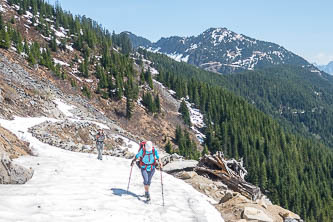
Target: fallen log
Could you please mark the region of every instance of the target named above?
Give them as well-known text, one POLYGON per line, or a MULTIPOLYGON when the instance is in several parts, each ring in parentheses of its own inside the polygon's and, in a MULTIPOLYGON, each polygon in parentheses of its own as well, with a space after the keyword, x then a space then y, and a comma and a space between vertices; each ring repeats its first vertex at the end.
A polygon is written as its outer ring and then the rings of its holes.
POLYGON ((203 172, 216 177, 219 179, 231 189, 234 191, 238 192, 250 199, 255 200, 261 197, 262 195, 260 188, 253 185, 245 181, 245 177, 247 173, 246 169, 243 166, 243 160, 238 161, 234 159, 226 160, 222 152, 218 152, 213 155, 206 155, 201 158, 198 165, 195 169, 198 172, 203 172))

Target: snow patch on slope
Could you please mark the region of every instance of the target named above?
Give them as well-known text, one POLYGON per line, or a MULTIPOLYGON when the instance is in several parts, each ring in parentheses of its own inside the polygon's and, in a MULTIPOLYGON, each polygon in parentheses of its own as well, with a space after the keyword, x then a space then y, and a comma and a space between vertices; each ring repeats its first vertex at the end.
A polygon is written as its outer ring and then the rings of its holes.
MULTIPOLYGON (((178 221, 181 217, 181 221, 223 221, 219 212, 207 201, 211 200, 199 192, 185 182, 163 173, 165 207, 162 206, 161 190, 159 172, 153 177, 151 189, 152 203, 149 207, 144 203, 141 195, 143 191, 141 174, 138 168, 134 167, 128 194, 126 193, 129 171, 130 160, 113 157, 107 157, 102 161, 97 160, 95 155, 82 153, 77 153, 64 150, 43 143, 32 136, 28 129, 45 121, 59 121, 45 117, 29 118, 15 117, 14 120, 0 120, 0 125, 12 132, 29 143, 38 155, 22 157, 14 161, 28 167, 33 167, 35 171, 33 178, 24 185, 12 185, 0 186, 1 199, 0 204, 0 220, 9 222, 16 221, 111 221, 178 221)), ((72 107, 56 99, 60 111, 67 113, 72 107)))
POLYGON ((185 101, 190 114, 190 118, 192 126, 191 128, 195 133, 196 136, 200 143, 203 143, 206 136, 202 133, 199 130, 206 126, 204 122, 203 114, 201 113, 199 109, 194 108, 195 105, 187 101, 185 101))
POLYGON ((179 54, 175 52, 171 54, 166 54, 167 56, 175 60, 175 61, 182 62, 187 62, 189 57, 189 55, 185 56, 183 54, 179 54))
POLYGON ((58 64, 62 66, 69 66, 67 67, 71 66, 69 64, 55 58, 53 58, 55 64, 58 64))

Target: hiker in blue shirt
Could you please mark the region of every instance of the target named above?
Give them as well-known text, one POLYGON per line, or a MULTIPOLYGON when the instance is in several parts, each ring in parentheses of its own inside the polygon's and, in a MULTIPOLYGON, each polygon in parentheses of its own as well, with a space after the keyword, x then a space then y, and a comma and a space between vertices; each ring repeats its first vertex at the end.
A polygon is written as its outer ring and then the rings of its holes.
POLYGON ((151 141, 147 141, 145 144, 145 142, 141 142, 139 151, 136 155, 131 164, 132 165, 133 165, 135 161, 140 161, 139 165, 144 182, 145 193, 145 197, 149 200, 150 200, 150 196, 149 189, 151 182, 151 180, 155 172, 155 170, 157 163, 157 159, 159 162, 161 170, 163 167, 163 165, 159 156, 157 149, 153 147, 153 145, 151 141))

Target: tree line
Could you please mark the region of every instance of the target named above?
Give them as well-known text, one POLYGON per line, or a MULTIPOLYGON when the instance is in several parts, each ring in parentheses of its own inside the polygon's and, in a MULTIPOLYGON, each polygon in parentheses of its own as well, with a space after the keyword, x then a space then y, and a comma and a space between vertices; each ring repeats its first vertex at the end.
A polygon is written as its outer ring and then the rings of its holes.
POLYGON ((178 70, 173 66, 159 66, 164 59, 162 55, 156 65, 159 74, 156 79, 176 92, 176 97, 180 98, 188 96, 190 101, 196 105, 204 115, 206 126, 204 133, 206 137, 205 144, 210 152, 222 151, 229 157, 238 158, 243 157, 245 165, 249 172, 247 180, 259 186, 270 198, 274 202, 299 214, 307 221, 332 221, 333 214, 332 210, 333 202, 333 152, 322 144, 285 131, 279 123, 250 104, 246 100, 219 86, 195 79, 183 74, 182 70, 178 70))

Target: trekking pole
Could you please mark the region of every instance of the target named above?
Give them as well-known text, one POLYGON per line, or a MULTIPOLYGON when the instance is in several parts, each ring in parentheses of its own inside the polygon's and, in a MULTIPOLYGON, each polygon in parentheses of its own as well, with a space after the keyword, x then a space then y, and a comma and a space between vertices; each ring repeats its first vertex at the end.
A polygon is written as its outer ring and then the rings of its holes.
POLYGON ((131 168, 129 178, 127 190, 127 195, 128 193, 130 182, 132 171, 132 169, 134 165, 132 165, 131 168))
POLYGON ((161 182, 162 194, 163 208, 164 206, 164 196, 163 185, 162 172, 162 168, 160 169, 161 175, 161 182))

